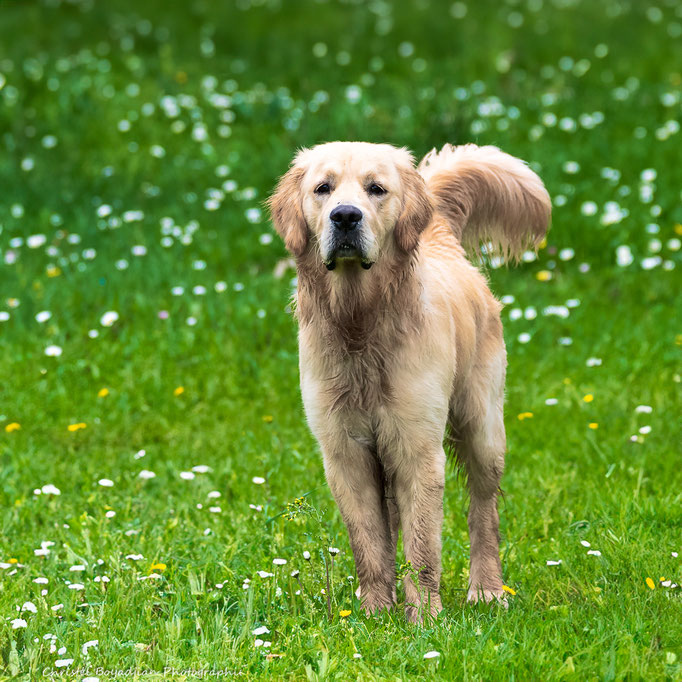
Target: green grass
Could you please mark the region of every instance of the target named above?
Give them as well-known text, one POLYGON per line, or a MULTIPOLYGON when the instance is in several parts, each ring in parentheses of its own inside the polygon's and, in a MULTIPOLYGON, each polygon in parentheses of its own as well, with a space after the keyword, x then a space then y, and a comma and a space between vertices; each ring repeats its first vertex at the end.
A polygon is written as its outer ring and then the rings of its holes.
POLYGON ((680 441, 680 238, 682 218, 679 163, 682 66, 682 5, 678 2, 470 2, 222 2, 14 2, 0 3, 0 622, 0 675, 30 679, 80 668, 105 681, 117 670, 157 671, 157 678, 183 679, 182 669, 223 671, 248 679, 682 679, 682 589, 659 586, 660 577, 682 584, 682 485, 680 441), (509 450, 501 515, 505 582, 515 590, 508 611, 465 606, 468 554, 465 490, 453 471, 446 486, 442 617, 433 627, 408 627, 401 610, 366 620, 353 596, 353 562, 343 524, 325 483, 318 449, 305 424, 298 391, 296 332, 288 307, 294 273, 272 274, 286 252, 269 225, 262 203, 297 147, 331 139, 362 139, 408 145, 418 155, 446 142, 492 143, 535 164, 555 201, 553 228, 538 260, 514 269, 489 269, 495 294, 515 297, 503 314, 510 361, 507 408, 509 450), (543 314, 546 307, 578 299, 567 318, 543 314), (305 493, 307 503, 288 521, 287 505, 305 493), (617 247, 630 247, 633 264, 617 265, 617 247), (607 201, 628 211, 607 225, 607 201), (198 464, 211 469, 189 481, 179 475, 198 464), (538 316, 511 320, 509 311, 531 307, 538 316), (99 322, 108 310, 120 316, 111 327, 99 322), (31 249, 25 240, 40 233, 47 241, 31 249), (140 210, 144 218, 125 222, 124 212, 140 210), (33 492, 51 483, 61 495, 33 492), (45 356, 50 345, 63 349, 59 357, 45 356), (213 190, 217 211, 204 207, 213 190), (331 566, 330 545, 341 549, 331 566), (48 556, 34 554, 48 540, 48 556), (601 556, 587 555, 586 540, 601 556), (17 612, 28 601, 37 611, 17 612))

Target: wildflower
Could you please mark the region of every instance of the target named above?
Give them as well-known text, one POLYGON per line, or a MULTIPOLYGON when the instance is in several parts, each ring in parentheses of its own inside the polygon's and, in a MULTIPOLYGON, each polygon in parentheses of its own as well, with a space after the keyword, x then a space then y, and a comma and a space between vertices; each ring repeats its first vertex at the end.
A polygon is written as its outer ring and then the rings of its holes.
POLYGON ((593 402, 594 398, 593 394, 587 394, 583 397, 583 401, 587 403, 593 402))
POLYGON ((82 646, 82 651, 83 655, 87 655, 88 649, 94 646, 98 646, 98 640, 92 640, 85 642, 82 646))
POLYGON ((311 557, 311 555, 309 551, 305 550, 303 553, 303 556, 304 560, 309 561, 310 561, 311 557))
POLYGON ((287 560, 280 558, 277 558, 273 559, 273 564, 276 565, 285 565, 287 562, 287 560))
POLYGON ((27 621, 21 618, 16 618, 11 621, 12 627, 12 629, 16 629, 25 628, 27 627, 27 621))
POLYGON ((8 423, 5 427, 5 431, 9 433, 19 430, 21 428, 20 424, 16 422, 8 423))
POLYGON ((330 546, 328 549, 329 553, 333 556, 337 555, 340 551, 339 548, 333 547, 330 546))
POLYGON ((647 577, 645 582, 650 589, 653 590, 655 589, 655 584, 653 580, 649 577, 647 577))
POLYGON ((119 318, 119 314, 115 311, 107 311, 101 316, 100 320, 100 324, 105 327, 111 327, 119 318))
POLYGON ((58 276, 61 274, 61 270, 58 266, 51 265, 46 268, 46 273, 49 278, 53 278, 58 276))
POLYGON ((588 425, 590 429, 595 430, 598 428, 598 423, 594 422, 592 422, 588 425))
POLYGON ((521 421, 526 419, 531 418, 534 416, 532 412, 523 412, 518 415, 518 419, 521 421))
POLYGON ((105 487, 113 487, 114 483, 114 482, 109 479, 103 478, 98 481, 98 485, 105 487))
POLYGON ((563 560, 547 560, 546 563, 547 566, 556 566, 561 565, 562 561, 563 560))
POLYGON ((423 657, 424 659, 428 659, 440 657, 440 653, 436 651, 430 651, 426 653, 425 653, 423 657))
POLYGON ((252 478, 252 482, 257 485, 262 485, 264 482, 265 484, 265 479, 263 477, 259 477, 257 476, 252 478))
POLYGON ((601 552, 598 550, 589 549, 587 553, 589 555, 597 556, 601 556, 601 552))
POLYGON ((340 617, 345 618, 351 615, 351 610, 340 610, 339 613, 340 617))
POLYGON ((262 420, 266 423, 271 423, 273 420, 273 416, 271 415, 264 415, 262 418, 262 420))
POLYGON ((71 665, 73 663, 74 659, 59 659, 55 661, 55 666, 58 667, 67 667, 71 665))
POLYGON ((175 388, 173 392, 173 395, 177 397, 184 393, 185 390, 183 386, 179 386, 175 388))
POLYGON ((261 626, 253 630, 252 629, 252 634, 257 636, 270 633, 270 630, 265 626, 261 626))
POLYGON ((638 405, 635 409, 635 413, 639 414, 644 413, 644 414, 648 414, 652 413, 653 409, 651 406, 645 405, 638 405))
POLYGON ((550 280, 551 278, 552 280, 552 274, 550 271, 546 270, 542 270, 536 273, 536 279, 541 282, 545 282, 550 280))
POLYGON ((61 356, 62 352, 62 348, 56 345, 51 345, 45 348, 45 355, 49 357, 57 357, 61 356))
POLYGON ((506 585, 503 585, 502 587, 503 591, 507 592, 508 593, 513 596, 516 595, 516 591, 512 588, 506 585))
POLYGON ((151 479, 155 477, 157 475, 153 472, 148 470, 143 470, 137 475, 141 478, 145 480, 151 479))
POLYGON ((87 427, 86 423, 74 423, 69 425, 68 424, 67 428, 69 432, 75 432, 79 430, 87 428, 87 427))
POLYGON ((97 395, 101 398, 105 397, 109 395, 109 391, 107 388, 104 388, 100 389, 97 395))
POLYGON ((162 571, 166 569, 166 564, 159 562, 154 562, 150 567, 150 572, 155 570, 159 570, 162 571))

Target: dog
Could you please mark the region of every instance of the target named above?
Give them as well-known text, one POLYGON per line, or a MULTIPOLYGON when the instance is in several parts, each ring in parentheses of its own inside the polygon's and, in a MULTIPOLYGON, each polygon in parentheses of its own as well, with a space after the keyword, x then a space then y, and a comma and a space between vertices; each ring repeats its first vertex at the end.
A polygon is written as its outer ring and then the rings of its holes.
POLYGON ((396 543, 401 528, 405 555, 414 570, 404 579, 406 619, 415 623, 436 617, 441 610, 441 536, 447 447, 455 454, 466 475, 470 499, 468 515, 470 562, 468 601, 505 602, 500 559, 497 500, 506 447, 503 407, 506 358, 499 303, 493 296, 482 273, 467 259, 465 252, 518 260, 526 249, 537 248, 549 228, 552 202, 540 178, 522 161, 491 146, 448 146, 429 152, 416 168, 410 151, 389 145, 360 142, 331 142, 300 151, 268 201, 273 225, 296 262, 298 284, 295 305, 299 328, 300 385, 307 421, 322 450, 326 478, 346 525, 356 565, 362 609, 369 615, 396 605, 396 543))

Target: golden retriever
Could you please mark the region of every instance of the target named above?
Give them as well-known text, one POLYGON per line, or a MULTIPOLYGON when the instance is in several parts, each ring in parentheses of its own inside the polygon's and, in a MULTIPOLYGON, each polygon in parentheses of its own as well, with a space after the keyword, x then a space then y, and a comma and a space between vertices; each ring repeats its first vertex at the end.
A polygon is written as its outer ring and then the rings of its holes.
POLYGON ((441 538, 446 457, 444 443, 450 446, 465 469, 470 496, 468 519, 470 539, 469 601, 504 601, 499 545, 497 498, 506 449, 503 409, 506 356, 500 316, 501 306, 489 290, 485 277, 465 258, 465 247, 477 253, 485 241, 485 252, 516 258, 528 247, 537 247, 548 229, 552 203, 540 179, 525 163, 491 146, 466 145, 430 151, 416 169, 409 151, 384 144, 333 142, 300 151, 269 201, 273 224, 296 261, 298 277, 296 310, 299 326, 301 392, 308 422, 322 449, 326 478, 346 524, 356 564, 363 609, 369 614, 396 604, 395 556, 398 531, 402 527, 405 554, 419 579, 405 578, 406 617, 413 622, 436 616, 440 610, 441 538))

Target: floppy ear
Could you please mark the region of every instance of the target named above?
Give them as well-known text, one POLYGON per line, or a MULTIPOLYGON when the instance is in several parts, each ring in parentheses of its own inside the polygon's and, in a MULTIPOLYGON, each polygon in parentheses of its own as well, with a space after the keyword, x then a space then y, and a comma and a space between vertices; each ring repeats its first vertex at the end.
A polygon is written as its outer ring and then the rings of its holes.
POLYGON ((421 232, 428 226, 434 210, 423 179, 419 173, 412 167, 399 168, 403 190, 403 203, 402 212, 397 221, 394 232, 397 245, 404 251, 408 252, 416 248, 421 232))
POLYGON ((300 190, 300 184, 304 174, 304 169, 299 167, 292 167, 285 175, 281 177, 274 193, 268 200, 268 204, 275 229, 282 238, 286 247, 293 255, 298 256, 302 255, 307 245, 308 237, 308 228, 303 214, 300 190))

